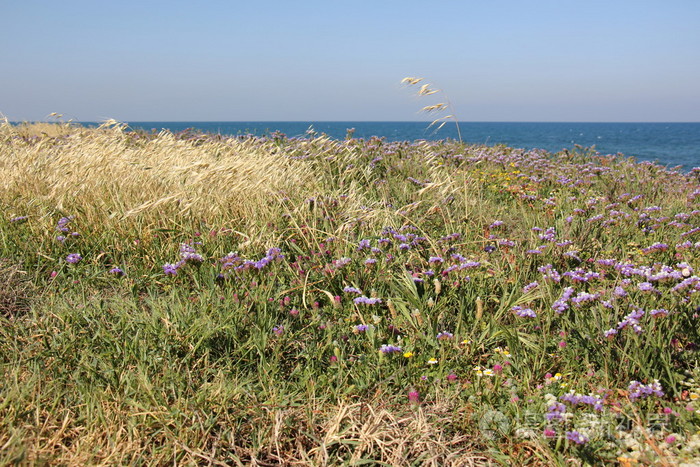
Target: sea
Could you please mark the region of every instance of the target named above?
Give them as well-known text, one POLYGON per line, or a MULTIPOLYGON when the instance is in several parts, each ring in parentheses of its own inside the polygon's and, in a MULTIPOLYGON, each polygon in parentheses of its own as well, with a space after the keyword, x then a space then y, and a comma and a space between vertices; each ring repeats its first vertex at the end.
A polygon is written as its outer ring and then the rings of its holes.
MULTIPOLYGON (((529 150, 538 149, 555 152, 580 146, 593 149, 603 155, 612 154, 635 158, 640 161, 650 161, 685 172, 700 165, 700 123, 581 123, 489 122, 464 122, 459 124, 462 140, 467 143, 491 145, 502 145, 529 150)), ((388 141, 458 139, 457 126, 450 121, 437 131, 426 122, 346 122, 338 121, 296 122, 126 122, 130 128, 149 131, 166 129, 175 132, 191 129, 203 132, 226 135, 248 135, 264 136, 276 131, 283 133, 288 137, 305 137, 311 133, 324 134, 335 139, 344 139, 350 129, 354 129, 353 136, 359 138, 382 137, 388 141)))

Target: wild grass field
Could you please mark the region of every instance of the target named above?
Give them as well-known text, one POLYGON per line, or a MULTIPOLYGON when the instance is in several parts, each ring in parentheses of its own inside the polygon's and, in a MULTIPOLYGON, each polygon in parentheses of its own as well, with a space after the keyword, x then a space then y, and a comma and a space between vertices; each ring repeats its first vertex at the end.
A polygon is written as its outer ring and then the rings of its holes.
POLYGON ((686 173, 580 148, 555 154, 444 141, 387 142, 381 138, 332 140, 320 135, 296 138, 134 132, 114 121, 100 127, 0 125, 0 464, 131 465, 697 465, 700 461, 700 371, 698 367, 700 296, 700 169, 686 173))

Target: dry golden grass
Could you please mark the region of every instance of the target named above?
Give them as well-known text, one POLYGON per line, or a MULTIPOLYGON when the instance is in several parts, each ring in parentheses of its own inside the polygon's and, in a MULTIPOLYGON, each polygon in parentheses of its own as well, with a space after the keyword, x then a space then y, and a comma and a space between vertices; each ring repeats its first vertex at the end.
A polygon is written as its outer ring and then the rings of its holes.
POLYGON ((33 293, 33 287, 27 277, 27 271, 23 271, 20 267, 3 258, 0 258, 0 292, 0 314, 9 317, 14 317, 22 314, 29 310, 31 300, 33 293))
POLYGON ((37 122, 33 123, 26 122, 15 126, 11 130, 8 124, 4 131, 10 131, 17 136, 25 138, 34 137, 50 137, 52 138, 66 136, 79 131, 79 127, 68 123, 64 123, 60 124, 56 123, 37 122))
POLYGON ((259 425, 268 427, 254 436, 233 431, 207 434, 200 422, 206 418, 205 414, 191 413, 191 430, 174 432, 167 426, 167 408, 161 413, 119 413, 119 407, 104 406, 97 415, 101 421, 88 428, 69 409, 59 412, 41 411, 34 414, 34 424, 0 436, 0 445, 18 450, 18 442, 23 446, 21 456, 6 461, 22 463, 61 465, 124 465, 133 463, 191 465, 282 465, 317 466, 379 464, 383 465, 466 466, 496 465, 492 459, 483 453, 478 439, 455 430, 445 430, 455 417, 450 406, 436 405, 397 410, 376 402, 269 409, 266 420, 259 420, 259 425), (154 430, 152 425, 138 421, 164 417, 162 430, 154 430), (160 445, 173 448, 161 450, 160 445), (309 412, 316 414, 309 420, 309 412))
POLYGON ((135 217, 140 224, 155 225, 165 218, 170 220, 183 219, 214 220, 237 227, 249 226, 248 236, 255 236, 254 227, 270 218, 283 197, 298 199, 293 195, 314 190, 314 177, 309 164, 287 157, 271 143, 256 140, 216 139, 189 141, 167 132, 148 138, 138 138, 135 134, 124 131, 124 126, 111 122, 98 130, 67 127, 63 125, 42 125, 27 127, 0 126, 3 152, 0 156, 0 170, 3 174, 0 184, 4 199, 23 199, 28 206, 41 206, 39 216, 54 210, 62 212, 80 211, 82 218, 103 223, 112 223, 114 228, 129 226, 135 217), (37 139, 26 138, 28 134, 40 131, 45 135, 37 139), (51 134, 61 134, 60 138, 47 136, 51 134))

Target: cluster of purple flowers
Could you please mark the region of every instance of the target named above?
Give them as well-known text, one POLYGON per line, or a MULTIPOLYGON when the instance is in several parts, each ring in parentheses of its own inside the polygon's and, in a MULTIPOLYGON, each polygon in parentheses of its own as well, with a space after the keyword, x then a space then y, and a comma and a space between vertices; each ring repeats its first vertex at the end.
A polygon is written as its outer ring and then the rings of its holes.
MULTIPOLYGON (((165 275, 177 275, 179 269, 183 267, 186 264, 201 264, 204 260, 203 256, 197 253, 193 245, 201 245, 201 242, 191 242, 189 243, 184 243, 180 244, 180 260, 176 263, 167 263, 162 266, 165 275)), ((225 257, 228 261, 232 261, 231 254, 225 257)))
POLYGON ((551 264, 547 264, 538 268, 538 271, 543 274, 545 280, 549 280, 557 283, 561 281, 561 276, 558 272, 551 264))
POLYGON ((656 242, 651 245, 647 247, 642 250, 644 253, 648 253, 660 251, 661 252, 668 250, 669 246, 664 243, 656 242))
POLYGON ((692 291, 696 291, 700 290, 700 279, 696 276, 692 276, 683 280, 671 289, 672 292, 679 292, 692 287, 692 291))
MULTIPOLYGON (((556 239, 556 229, 553 227, 549 227, 541 234, 539 234, 539 239, 543 241, 550 242, 554 242, 556 239)), ((533 230, 538 229, 541 231, 543 230, 538 228, 533 228, 533 230)))
POLYGON ((362 239, 358 244, 357 251, 361 251, 365 249, 370 249, 371 247, 370 240, 366 239, 362 239))
POLYGON ((619 331, 629 326, 633 329, 636 334, 641 334, 643 331, 639 321, 645 313, 645 311, 639 308, 637 308, 623 318, 623 320, 618 323, 617 328, 619 331))
POLYGON ((669 312, 668 310, 661 308, 663 309, 655 309, 650 311, 649 314, 650 316, 659 317, 663 317, 668 316, 669 312))
POLYGON ((402 348, 399 346, 388 344, 382 344, 379 350, 383 353, 385 354, 398 353, 402 351, 402 348))
POLYGON ((594 279, 601 279, 602 277, 600 273, 592 271, 588 271, 582 268, 577 268, 571 271, 568 271, 562 274, 563 277, 568 277, 572 282, 577 283, 586 283, 594 279))
POLYGON ((363 295, 354 299, 353 302, 356 304, 360 304, 373 305, 382 303, 382 300, 379 298, 369 298, 363 295))
POLYGON ((180 263, 167 263, 163 265, 163 270, 165 275, 173 275, 173 276, 177 275, 177 272, 181 265, 180 263))
POLYGON ((442 237, 438 240, 439 243, 443 243, 450 242, 458 240, 461 236, 461 234, 456 232, 455 233, 449 234, 442 237))
POLYGON ((560 396, 560 400, 567 402, 573 406, 582 405, 588 405, 592 407, 597 411, 602 411, 603 409, 604 399, 599 396, 589 395, 584 395, 576 393, 573 390, 568 393, 560 396))
POLYGON ((630 382, 628 389, 630 399, 633 400, 640 398, 647 398, 653 396, 659 397, 663 397, 664 393, 660 384, 658 380, 655 380, 651 383, 646 385, 634 380, 630 382))
POLYGON ((264 257, 256 261, 242 259, 235 253, 230 253, 223 257, 220 261, 222 264, 222 270, 226 271, 231 269, 237 272, 249 270, 253 269, 257 270, 261 270, 274 261, 278 261, 283 260, 284 256, 279 248, 270 248, 264 257))
MULTIPOLYGON (((382 230, 382 235, 390 235, 399 244, 398 248, 403 251, 406 251, 418 246, 427 241, 427 237, 419 236, 410 232, 403 234, 407 230, 417 230, 414 226, 407 225, 402 227, 398 231, 390 227, 387 227, 382 230)), ((379 241, 379 245, 392 243, 390 239, 386 238, 381 238, 379 241)))
POLYGON ((566 407, 564 403, 558 402, 554 402, 554 403, 547 407, 547 412, 544 417, 549 421, 554 420, 563 420, 566 413, 566 407))
POLYGON ((351 263, 351 258, 343 257, 341 258, 332 262, 332 266, 337 270, 342 268, 347 265, 351 263))
POLYGON ((75 231, 71 232, 71 229, 68 228, 68 224, 70 224, 75 218, 75 216, 70 216, 66 217, 62 217, 58 222, 56 228, 57 231, 62 232, 56 238, 56 240, 62 243, 66 241, 67 236, 75 237, 79 236, 79 233, 75 231))
POLYGON ((575 430, 571 431, 566 431, 565 435, 568 440, 580 445, 587 443, 589 440, 589 438, 581 433, 575 430))
POLYGON ((536 318, 537 316, 534 310, 520 306, 516 305, 511 308, 511 312, 512 310, 517 316, 522 317, 532 318, 536 318))
POLYGON ((180 252, 181 260, 187 263, 201 263, 205 260, 201 255, 197 253, 193 245, 194 244, 189 244, 181 243, 180 246, 180 252))
POLYGON ((653 284, 649 282, 648 282, 642 282, 638 284, 638 289, 643 292, 661 293, 653 286, 653 284))
POLYGON ((73 264, 75 264, 79 262, 82 258, 81 255, 80 255, 76 253, 73 253, 66 256, 66 262, 73 264))
POLYGON ((447 331, 443 331, 439 333, 436 335, 437 340, 448 340, 453 339, 454 335, 451 333, 447 331))
POLYGON ((569 309, 568 301, 574 292, 574 287, 566 287, 563 291, 561 297, 552 304, 552 308, 556 313, 560 314, 569 309))
POLYGON ((593 302, 600 298, 600 294, 596 293, 590 293, 585 291, 577 294, 575 297, 571 298, 571 302, 578 306, 580 306, 586 303, 593 302))

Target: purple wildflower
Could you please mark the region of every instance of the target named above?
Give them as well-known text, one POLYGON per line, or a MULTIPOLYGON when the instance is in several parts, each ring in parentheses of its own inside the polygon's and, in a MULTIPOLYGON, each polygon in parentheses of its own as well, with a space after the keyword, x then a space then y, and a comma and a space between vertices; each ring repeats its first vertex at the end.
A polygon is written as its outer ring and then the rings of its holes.
POLYGON ((551 227, 549 227, 544 233, 539 235, 540 240, 546 241, 549 242, 553 242, 556 238, 556 232, 555 228, 551 227))
POLYGON ((358 297, 353 300, 355 304, 359 304, 361 303, 369 305, 373 305, 381 303, 383 301, 379 298, 369 298, 365 296, 361 296, 359 297, 358 297))
POLYGON ((561 279, 561 275, 555 270, 551 264, 547 264, 547 265, 539 267, 537 270, 543 274, 545 280, 550 280, 558 283, 561 279))
POLYGON ((365 249, 370 249, 371 247, 370 242, 368 239, 364 239, 360 241, 358 245, 357 251, 361 251, 365 249))
POLYGON ((436 337, 439 340, 449 340, 453 338, 455 336, 451 333, 446 331, 441 331, 443 332, 438 333, 436 337))
POLYGON ((592 407, 597 411, 602 411, 603 409, 604 400, 599 396, 589 395, 585 395, 579 394, 572 390, 568 393, 560 396, 560 400, 570 403, 572 406, 581 405, 588 405, 592 407))
POLYGON ((524 308, 516 305, 517 306, 512 307, 510 311, 514 311, 517 316, 522 317, 532 318, 536 318, 536 314, 532 309, 528 308, 524 308))
POLYGON ((66 256, 66 262, 73 264, 75 264, 79 262, 82 258, 81 255, 80 255, 76 253, 73 253, 66 256))
POLYGON ((645 311, 641 309, 637 308, 626 316, 618 324, 618 329, 621 330, 628 326, 632 328, 636 334, 641 334, 643 330, 640 325, 639 321, 645 313, 645 311))
POLYGON ((163 265, 163 270, 166 275, 173 275, 173 276, 177 275, 177 271, 180 265, 176 264, 167 263, 163 265))
POLYGON ((661 308, 663 309, 656 309, 652 310, 649 312, 650 316, 651 316, 658 317, 656 316, 663 317, 668 316, 669 312, 668 310, 661 308))
POLYGON ((628 390, 630 394, 629 396, 632 401, 639 398, 647 398, 653 396, 659 397, 663 397, 664 393, 660 384, 658 380, 654 380, 652 383, 645 385, 637 381, 632 380, 629 385, 628 390))
POLYGON ((658 292, 653 286, 650 282, 643 282, 639 284, 638 283, 638 288, 640 291, 647 292, 658 292))
POLYGON ((379 350, 383 353, 385 354, 398 353, 402 351, 401 347, 393 345, 384 344, 382 344, 379 350))
POLYGON ((571 299, 573 303, 579 306, 585 303, 592 302, 598 299, 601 296, 598 294, 593 294, 586 292, 581 292, 571 299))
POLYGON ((581 445, 586 443, 590 440, 589 439, 588 437, 574 430, 575 431, 567 431, 565 435, 567 439, 577 444, 581 445))
POLYGON ((545 417, 548 421, 555 420, 562 420, 566 411, 566 406, 562 403, 558 402, 554 402, 553 404, 548 407, 545 417))

